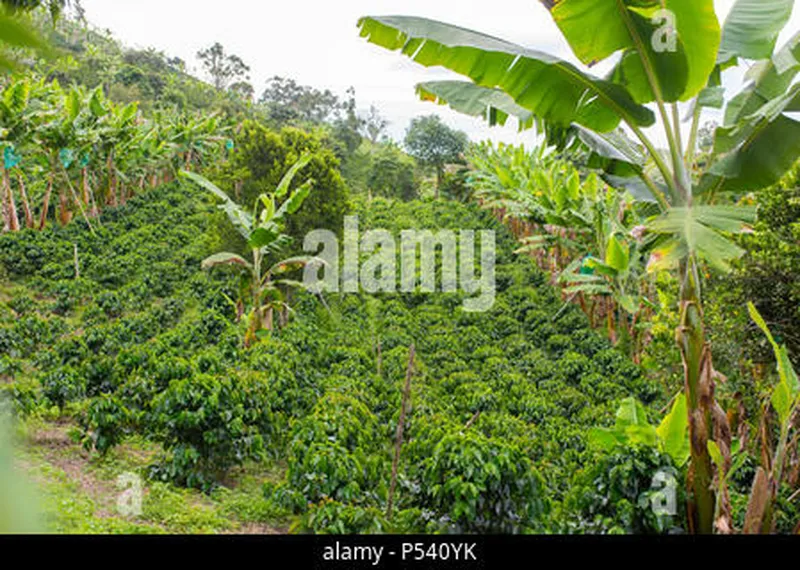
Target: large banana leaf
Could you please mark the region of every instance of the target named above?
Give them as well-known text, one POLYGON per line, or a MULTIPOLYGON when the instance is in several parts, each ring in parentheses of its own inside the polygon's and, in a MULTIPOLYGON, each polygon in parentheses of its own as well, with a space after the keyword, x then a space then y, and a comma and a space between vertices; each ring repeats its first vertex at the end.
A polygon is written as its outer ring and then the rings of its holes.
MULTIPOLYGON (((658 198, 654 195, 651 189, 644 183, 640 177, 635 176, 627 177, 617 176, 605 173, 602 177, 604 181, 612 187, 625 190, 638 202, 643 202, 655 204, 659 202, 658 198)), ((658 185, 662 195, 666 195, 667 189, 663 185, 658 185)))
POLYGON ((757 60, 770 58, 773 54, 778 37, 791 15, 795 0, 737 0, 727 18, 723 27, 722 36, 718 61, 723 64, 727 63, 738 57, 757 60))
POLYGON ((622 177, 629 177, 637 175, 643 171, 646 160, 641 148, 620 129, 616 131, 607 133, 595 133, 578 125, 574 125, 579 139, 591 151, 590 166, 597 167, 611 175, 622 177))
POLYGON ((226 252, 215 254, 205 259, 202 263, 202 269, 208 269, 220 265, 238 265, 246 268, 252 271, 253 265, 237 254, 226 252))
POLYGON ((644 406, 632 397, 623 400, 616 414, 615 426, 611 428, 592 428, 587 436, 591 446, 604 450, 609 450, 619 445, 643 444, 649 446, 655 446, 658 442, 658 436, 656 428, 649 424, 644 406))
POLYGON ((713 163, 708 172, 700 182, 700 192, 711 190, 720 191, 750 191, 769 186, 777 182, 795 164, 800 153, 800 123, 784 113, 800 109, 800 84, 796 84, 779 97, 763 105, 755 112, 732 126, 717 129, 712 157, 713 163))
POLYGON ((655 78, 665 101, 688 100, 706 86, 709 75, 714 68, 721 35, 712 0, 564 0, 556 3, 551 11, 553 18, 579 59, 587 65, 602 60, 621 50, 624 54, 613 75, 614 79, 626 85, 638 102, 650 102, 655 98, 648 79, 648 73, 655 78), (675 24, 675 46, 659 46, 654 40, 665 27, 675 24), (659 12, 663 9, 668 10, 673 21, 661 19, 659 12))
POLYGON ((748 302, 748 310, 752 319, 765 334, 774 351, 779 375, 779 382, 774 391, 771 400, 778 414, 782 424, 788 423, 800 397, 800 382, 794 369, 785 346, 777 343, 763 318, 754 305, 748 302))
POLYGON ((296 189, 288 199, 286 199, 275 214, 274 217, 275 221, 281 220, 287 215, 293 214, 297 212, 308 197, 309 196, 314 184, 313 180, 307 180, 303 185, 296 189))
MULTIPOLYGON (((579 139, 590 151, 588 166, 602 170, 602 179, 613 187, 626 190, 638 202, 659 203, 659 197, 655 196, 652 190, 643 180, 641 176, 646 166, 646 156, 640 146, 633 141, 620 129, 611 133, 595 133, 574 124, 579 139)), ((661 194, 661 203, 665 201, 669 191, 662 183, 654 181, 656 188, 661 194)))
POLYGON ((662 448, 675 462, 679 467, 686 463, 690 456, 690 446, 688 434, 688 429, 687 406, 685 395, 680 392, 676 397, 670 413, 665 416, 661 423, 657 428, 657 432, 662 448))
POLYGON ((288 192, 291 184, 299 171, 305 167, 312 159, 313 157, 310 153, 306 153, 294 163, 287 173, 286 173, 277 187, 274 194, 276 198, 283 198, 288 192))
POLYGON ((390 50, 399 50, 424 66, 441 66, 468 77, 481 87, 499 88, 510 96, 516 103, 547 123, 563 127, 576 123, 599 132, 613 131, 623 119, 631 124, 645 126, 654 125, 655 117, 649 109, 636 103, 629 92, 622 86, 585 74, 573 65, 556 57, 477 32, 423 18, 398 16, 381 17, 364 17, 359 21, 360 33, 369 41, 390 50))
MULTIPOLYGON (((46 50, 46 46, 38 35, 29 27, 12 14, 0 4, 0 48, 4 48, 8 46, 16 48, 40 50, 43 54, 46 50)), ((0 52, 0 70, 9 70, 17 67, 17 62, 6 53, 0 52)))
POLYGON ((666 243, 655 251, 648 266, 649 270, 660 270, 672 267, 678 260, 690 255, 697 255, 721 270, 728 270, 730 261, 743 255, 745 251, 719 232, 738 233, 746 231, 755 220, 755 209, 751 207, 714 205, 697 205, 690 207, 672 207, 660 217, 647 223, 648 227, 653 233, 670 235, 666 243))
POLYGON ((732 126, 745 117, 756 112, 766 104, 784 94, 789 88, 800 70, 800 33, 793 36, 785 46, 770 59, 765 61, 755 68, 753 81, 729 102, 726 111, 724 125, 732 126))
POLYGON ((434 81, 417 84, 417 93, 424 100, 448 105, 455 110, 465 114, 484 118, 492 126, 505 124, 509 116, 516 117, 520 130, 532 127, 534 123, 534 116, 530 111, 518 105, 511 97, 501 90, 488 88, 464 81, 434 81))
POLYGON ((253 231, 253 219, 252 215, 244 210, 232 200, 226 193, 203 176, 187 171, 181 170, 179 175, 192 181, 221 199, 223 203, 220 207, 226 214, 239 233, 247 240, 249 240, 253 231))

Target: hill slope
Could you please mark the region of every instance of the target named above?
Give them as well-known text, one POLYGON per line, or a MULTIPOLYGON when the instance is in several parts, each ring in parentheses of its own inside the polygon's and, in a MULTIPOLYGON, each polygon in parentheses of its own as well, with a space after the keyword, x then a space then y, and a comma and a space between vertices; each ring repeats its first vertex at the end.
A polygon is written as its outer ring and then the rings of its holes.
POLYGON ((131 467, 148 478, 147 488, 174 489, 173 484, 213 490, 219 483, 251 494, 253 503, 266 505, 256 520, 288 520, 312 531, 496 531, 555 530, 574 514, 560 509, 573 476, 594 461, 585 441, 588 428, 610 422, 619 399, 633 395, 649 403, 658 391, 635 366, 590 329, 577 307, 565 308, 531 261, 513 254, 514 240, 488 213, 455 203, 374 201, 360 206, 362 228, 453 228, 496 229, 498 238, 497 300, 488 313, 464 313, 459 294, 327 295, 325 305, 311 295, 300 295, 289 325, 249 350, 242 349, 243 327, 235 322, 236 275, 225 270, 201 271, 200 260, 218 250, 217 211, 199 191, 171 184, 105 214, 95 236, 80 223, 49 231, 0 235, 0 376, 20 415, 74 425, 73 433, 93 454, 74 452, 93 465, 108 465, 97 453, 143 446, 149 451, 131 467), (409 346, 414 342, 417 351, 392 523, 384 517, 409 346))

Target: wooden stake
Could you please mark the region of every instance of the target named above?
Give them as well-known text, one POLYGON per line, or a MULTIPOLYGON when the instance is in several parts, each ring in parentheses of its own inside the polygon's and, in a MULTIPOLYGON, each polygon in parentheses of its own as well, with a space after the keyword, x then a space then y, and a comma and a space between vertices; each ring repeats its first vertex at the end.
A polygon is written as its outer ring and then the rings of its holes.
POLYGON ((80 266, 79 262, 78 247, 76 242, 74 245, 73 243, 74 249, 74 262, 75 276, 75 280, 80 279, 80 266))
POLYGON ((379 337, 377 340, 377 355, 376 359, 377 371, 377 375, 382 378, 382 343, 379 337))
POLYGON ((464 429, 469 429, 479 418, 481 414, 481 410, 478 410, 471 418, 466 424, 464 429))
POLYGON ((400 454, 403 442, 404 427, 407 410, 408 401, 410 397, 411 383, 415 354, 415 345, 412 343, 409 350, 409 358, 405 381, 405 385, 402 400, 402 405, 396 433, 395 451, 393 460, 390 486, 387 509, 387 519, 391 520, 392 516, 394 497, 396 487, 399 463, 400 454))
POLYGON ((53 188, 53 178, 52 173, 48 180, 48 184, 43 203, 39 224, 39 230, 41 231, 45 228, 47 220, 49 209, 49 205, 52 192, 53 188))

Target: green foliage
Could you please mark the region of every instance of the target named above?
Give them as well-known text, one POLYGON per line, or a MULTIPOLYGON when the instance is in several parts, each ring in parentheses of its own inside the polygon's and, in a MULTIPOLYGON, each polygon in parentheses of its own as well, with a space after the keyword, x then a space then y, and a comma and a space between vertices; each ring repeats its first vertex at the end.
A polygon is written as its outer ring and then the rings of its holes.
POLYGON ((166 390, 155 398, 153 404, 152 430, 156 439, 162 442, 170 457, 154 469, 154 475, 162 479, 181 483, 206 490, 210 489, 230 467, 251 458, 259 459, 264 451, 264 439, 270 432, 270 416, 267 393, 264 385, 257 381, 246 381, 235 377, 219 379, 212 376, 198 375, 191 380, 173 381, 166 390))
POLYGON ((453 202, 403 202, 376 198, 358 212, 364 228, 491 228, 498 232, 498 295, 494 308, 486 314, 468 314, 459 309, 463 294, 404 294, 327 296, 327 308, 303 292, 295 300, 296 318, 246 351, 241 348, 245 332, 227 298, 237 298, 238 276, 223 271, 203 272, 200 262, 221 247, 211 195, 193 186, 172 184, 129 201, 124 207, 103 212, 95 236, 77 224, 45 231, 0 235, 1 263, 20 289, 15 306, 25 311, 19 319, 0 311, 0 340, 14 359, 30 359, 15 376, 12 394, 19 414, 34 413, 53 405, 40 380, 53 376, 47 387, 81 423, 83 443, 109 456, 130 435, 145 435, 163 447, 152 474, 159 479, 208 490, 226 481, 225 472, 254 458, 256 471, 265 465, 258 458, 268 456, 285 464, 287 470, 265 486, 264 502, 295 514, 300 531, 433 532, 451 529, 533 531, 555 528, 571 475, 593 465, 593 453, 587 446, 587 430, 612 414, 618 401, 630 395, 650 404, 659 392, 628 359, 591 331, 579 309, 566 309, 554 320, 563 303, 531 260, 514 255, 515 239, 486 211, 453 202), (411 341, 417 344, 417 361, 392 523, 384 521, 402 382, 411 341), (45 276, 72 267, 74 242, 81 252, 83 283, 69 316, 59 314, 48 296, 60 289, 45 276), (434 496, 427 492, 434 480, 446 490, 434 496), (479 416, 467 430, 463 427, 480 410, 479 416))
POLYGON ((130 411, 118 397, 104 395, 91 401, 82 427, 88 435, 84 440, 84 447, 90 450, 95 449, 103 455, 115 446, 119 445, 128 433, 130 422, 130 411))
POLYGON ((681 532, 685 504, 684 485, 668 456, 649 446, 636 446, 625 449, 619 449, 604 457, 589 469, 576 477, 564 504, 568 517, 566 531, 580 533, 625 534, 666 533, 681 532), (660 513, 656 507, 668 500, 666 493, 674 493, 675 514, 660 513), (668 474, 663 483, 653 478, 657 473, 668 474), (666 481, 672 481, 667 487, 666 481))
POLYGON ((81 377, 77 371, 71 368, 67 367, 55 370, 44 376, 41 381, 43 395, 51 402, 59 407, 59 409, 63 409, 67 403, 78 401, 84 398, 86 394, 86 390, 85 379, 81 377))
POLYGON ((281 491, 285 501, 291 501, 296 508, 328 498, 348 503, 382 496, 385 492, 386 464, 367 452, 376 448, 377 425, 375 416, 357 399, 333 391, 320 398, 312 413, 294 425, 289 450, 289 469, 287 475, 288 490, 281 491))
MULTIPOLYGON (((750 234, 741 237, 740 243, 748 252, 734 272, 732 281, 712 282, 711 309, 716 314, 723 313, 725 307, 732 305, 742 306, 748 301, 753 301, 774 332, 786 345, 796 365, 800 354, 800 331, 796 328, 799 321, 800 290, 796 276, 800 270, 800 181, 800 162, 779 184, 757 193, 758 221, 750 234)), ((732 321, 728 327, 721 322, 717 345, 732 344, 731 351, 736 350, 731 368, 737 364, 738 357, 762 362, 770 357, 771 349, 755 331, 743 325, 746 317, 742 312, 741 319, 732 321)))
POLYGON ((438 115, 413 118, 406 132, 405 145, 409 153, 422 164, 434 169, 437 174, 437 188, 441 187, 444 165, 460 162, 468 144, 468 139, 465 133, 451 129, 441 121, 438 115))
POLYGON ((541 529, 542 519, 547 514, 548 504, 545 497, 544 482, 532 468, 530 461, 519 449, 499 441, 491 441, 481 435, 468 433, 446 435, 437 443, 431 456, 411 471, 411 478, 418 477, 415 483, 417 503, 424 510, 432 510, 431 519, 447 532, 510 533, 541 529))
POLYGON ((344 217, 349 207, 347 189, 339 172, 339 162, 321 133, 307 133, 295 128, 286 128, 277 133, 255 122, 249 121, 243 124, 235 138, 236 149, 228 165, 222 168, 219 176, 211 175, 236 201, 247 205, 254 204, 260 194, 272 192, 280 183, 287 171, 304 155, 311 155, 311 160, 303 172, 305 178, 314 180, 314 191, 305 202, 302 211, 287 221, 286 232, 298 242, 293 246, 298 250, 307 231, 320 228, 340 232, 344 217))
POLYGON ((394 145, 384 144, 371 154, 371 164, 366 181, 367 188, 373 195, 402 200, 410 200, 415 198, 417 194, 417 184, 415 178, 415 162, 394 145))
POLYGON ((366 508, 339 503, 329 499, 325 499, 311 506, 294 528, 295 531, 319 534, 378 534, 385 533, 391 526, 380 511, 374 508, 366 508))
POLYGON ((686 402, 684 394, 680 393, 676 397, 671 410, 656 429, 648 422, 646 409, 641 403, 632 398, 624 400, 617 412, 614 429, 594 428, 589 435, 590 443, 597 448, 607 451, 620 447, 652 447, 669 456, 677 466, 681 466, 689 459, 689 448, 688 425, 686 414, 686 402))

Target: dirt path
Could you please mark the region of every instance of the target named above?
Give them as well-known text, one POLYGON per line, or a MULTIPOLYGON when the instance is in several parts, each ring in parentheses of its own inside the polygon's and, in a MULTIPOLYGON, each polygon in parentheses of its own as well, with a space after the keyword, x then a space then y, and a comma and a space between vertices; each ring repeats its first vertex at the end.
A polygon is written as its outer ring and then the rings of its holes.
POLYGON ((58 502, 80 502, 86 514, 91 510, 91 518, 115 527, 116 523, 132 525, 142 530, 149 528, 155 531, 182 534, 205 532, 224 534, 263 535, 285 534, 288 530, 280 525, 237 519, 225 510, 225 505, 206 496, 167 486, 167 498, 162 483, 156 496, 152 496, 152 486, 146 483, 143 490, 145 503, 150 499, 151 512, 146 512, 145 518, 128 519, 119 514, 116 503, 121 491, 117 486, 115 474, 130 470, 137 471, 149 463, 155 452, 123 445, 115 450, 114 455, 104 463, 96 460, 69 436, 73 425, 62 423, 50 423, 31 428, 26 439, 25 453, 17 458, 16 462, 43 490, 58 487, 58 502))

